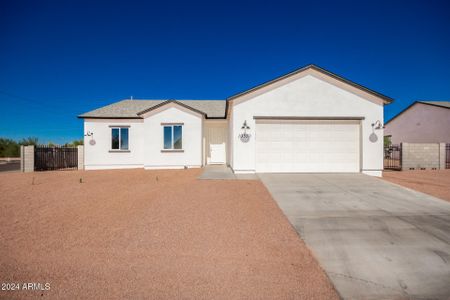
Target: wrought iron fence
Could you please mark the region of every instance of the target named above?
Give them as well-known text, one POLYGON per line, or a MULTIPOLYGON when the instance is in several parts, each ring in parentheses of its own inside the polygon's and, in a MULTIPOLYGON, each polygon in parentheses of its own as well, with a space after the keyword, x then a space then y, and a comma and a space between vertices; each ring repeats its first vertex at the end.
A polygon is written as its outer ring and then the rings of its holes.
POLYGON ((384 149, 384 169, 397 170, 401 170, 402 166, 402 146, 401 144, 397 145, 391 144, 393 145, 385 146, 384 149))
POLYGON ((51 146, 40 145, 35 147, 34 160, 34 170, 37 171, 55 170, 70 169, 76 169, 78 166, 78 152, 77 148, 73 147, 51 146))

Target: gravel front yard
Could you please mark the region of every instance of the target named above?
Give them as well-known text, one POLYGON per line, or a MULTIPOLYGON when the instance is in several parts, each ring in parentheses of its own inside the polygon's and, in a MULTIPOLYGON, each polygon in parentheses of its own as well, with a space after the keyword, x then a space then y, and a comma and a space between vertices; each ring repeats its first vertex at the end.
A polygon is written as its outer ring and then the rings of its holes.
POLYGON ((50 291, 0 291, 0 298, 73 299, 77 298, 130 299, 146 298, 173 299, 177 298, 194 299, 294 299, 338 299, 337 294, 314 258, 288 222, 260 181, 242 181, 196 180, 201 170, 149 171, 141 170, 115 170, 111 171, 22 173, 0 174, 0 282, 29 283, 50 283, 50 291))
POLYGON ((383 172, 383 179, 421 192, 449 201, 450 201, 450 168, 445 170, 431 170, 409 171, 399 171, 383 172))

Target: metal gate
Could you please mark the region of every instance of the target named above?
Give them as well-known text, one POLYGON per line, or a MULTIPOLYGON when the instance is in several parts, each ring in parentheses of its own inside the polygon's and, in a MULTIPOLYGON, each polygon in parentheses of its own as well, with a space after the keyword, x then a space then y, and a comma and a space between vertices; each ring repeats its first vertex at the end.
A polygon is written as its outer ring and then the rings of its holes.
POLYGON ((384 169, 395 170, 401 170, 402 166, 402 146, 401 144, 399 145, 393 145, 385 146, 384 149, 384 169))
POLYGON ((78 169, 78 152, 77 148, 73 147, 51 146, 40 145, 35 147, 34 160, 34 170, 37 171, 55 170, 70 169, 78 169))

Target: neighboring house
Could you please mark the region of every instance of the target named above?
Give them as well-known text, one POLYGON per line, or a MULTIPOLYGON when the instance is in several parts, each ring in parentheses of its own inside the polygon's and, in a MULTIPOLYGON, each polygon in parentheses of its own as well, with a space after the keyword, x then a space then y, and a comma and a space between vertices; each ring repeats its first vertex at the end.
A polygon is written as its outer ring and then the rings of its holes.
POLYGON ((402 142, 417 143, 431 143, 450 142, 450 101, 416 101, 387 122, 386 121, 384 132, 385 136, 389 136, 391 143, 398 144, 402 142))
POLYGON ((310 65, 223 100, 124 100, 81 115, 84 120, 85 144, 85 169, 138 168, 154 169, 161 168, 183 168, 199 167, 209 164, 228 164, 235 173, 276 172, 360 172, 381 177, 383 166, 383 129, 379 125, 383 118, 383 105, 390 103, 392 99, 352 82, 314 65, 310 65))

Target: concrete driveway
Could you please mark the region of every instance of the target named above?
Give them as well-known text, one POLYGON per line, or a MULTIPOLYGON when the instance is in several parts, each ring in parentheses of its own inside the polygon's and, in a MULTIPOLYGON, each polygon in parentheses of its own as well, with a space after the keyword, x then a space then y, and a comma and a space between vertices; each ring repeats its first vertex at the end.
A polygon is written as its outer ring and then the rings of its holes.
POLYGON ((350 299, 450 299, 450 203, 439 199, 392 184, 373 177, 360 174, 259 174, 261 179, 301 237, 310 248, 343 298, 350 299))

